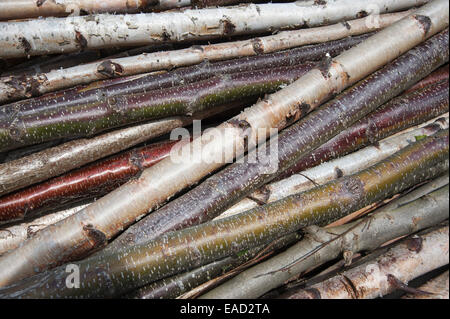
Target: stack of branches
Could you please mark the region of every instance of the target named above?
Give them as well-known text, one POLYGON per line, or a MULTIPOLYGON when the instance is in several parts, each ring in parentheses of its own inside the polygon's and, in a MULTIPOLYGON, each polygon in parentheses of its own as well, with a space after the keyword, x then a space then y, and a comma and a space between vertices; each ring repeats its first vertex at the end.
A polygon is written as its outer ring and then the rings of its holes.
POLYGON ((273 3, 226 0, 189 1, 110 1, 42 1, 0 2, 0 57, 3 69, 0 75, 0 291, 0 298, 371 298, 395 294, 407 298, 448 298, 448 271, 449 29, 448 0, 305 1, 273 3), (432 273, 434 278, 411 287, 408 282, 432 273), (76 277, 68 275, 67 268, 76 269, 76 277), (203 119, 203 130, 197 125, 203 119))

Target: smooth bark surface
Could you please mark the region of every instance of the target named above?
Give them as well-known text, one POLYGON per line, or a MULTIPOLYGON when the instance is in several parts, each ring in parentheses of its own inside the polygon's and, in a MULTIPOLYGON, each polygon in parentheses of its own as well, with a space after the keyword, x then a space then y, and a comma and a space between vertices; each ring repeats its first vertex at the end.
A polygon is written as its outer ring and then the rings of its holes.
POLYGON ((449 77, 449 64, 446 64, 435 71, 421 81, 416 84, 406 91, 404 93, 408 93, 427 86, 429 84, 438 82, 442 80, 450 78, 449 77))
POLYGON ((40 230, 56 223, 61 220, 74 214, 87 206, 89 204, 85 204, 48 214, 44 216, 35 218, 35 219, 18 224, 15 224, 11 226, 0 228, 0 256, 18 247, 21 243, 30 238, 40 230))

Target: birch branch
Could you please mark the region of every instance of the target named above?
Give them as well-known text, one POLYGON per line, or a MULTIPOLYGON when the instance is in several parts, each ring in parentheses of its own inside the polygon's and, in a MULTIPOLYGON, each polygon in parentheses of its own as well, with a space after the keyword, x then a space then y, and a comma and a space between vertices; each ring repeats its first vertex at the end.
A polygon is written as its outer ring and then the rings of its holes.
MULTIPOLYGON (((176 162, 168 158, 145 170, 139 178, 129 182, 97 201, 78 213, 65 219, 54 225, 51 230, 45 229, 17 249, 0 258, 0 286, 5 286, 13 282, 70 260, 78 258, 105 244, 112 237, 134 221, 156 207, 181 190, 197 182, 202 178, 244 152, 246 140, 264 141, 272 128, 280 129, 304 115, 305 111, 314 109, 332 94, 340 91, 368 75, 444 28, 448 25, 448 2, 444 0, 435 0, 416 11, 411 15, 401 20, 326 63, 321 69, 313 69, 292 84, 252 106, 233 119, 218 126, 216 132, 225 133, 226 139, 202 141, 200 137, 182 147, 188 150, 199 141, 205 158, 217 158, 217 154, 225 154, 222 162, 188 161, 176 162), (430 23, 423 24, 424 19, 430 23)), ((385 96, 379 90, 379 96, 385 96)), ((409 81, 407 75, 404 81, 409 81)), ((314 135, 313 140, 319 137, 314 135)), ((81 294, 83 289, 78 290, 81 294)))
POLYGON ((238 269, 247 267, 246 265, 253 262, 258 262, 266 259, 278 250, 298 241, 301 236, 297 233, 293 233, 280 238, 268 244, 240 252, 234 256, 228 257, 203 266, 188 272, 171 277, 163 279, 141 288, 134 292, 126 296, 127 298, 144 299, 160 299, 175 298, 197 287, 207 281, 220 276, 225 273, 229 278, 228 271, 239 271, 238 269))
POLYGON ((218 112, 222 112, 227 109, 243 105, 238 103, 233 105, 226 105, 213 110, 213 112, 203 112, 199 114, 195 114, 191 117, 176 117, 159 120, 122 129, 110 132, 88 139, 80 139, 68 142, 58 146, 9 162, 0 165, 0 196, 19 189, 45 180, 62 174, 71 170, 134 146, 155 137, 165 134, 176 128, 185 126, 191 124, 193 120, 206 118, 218 112))
POLYGON ((374 17, 377 23, 368 23, 368 18, 357 19, 329 26, 281 32, 275 35, 257 38, 250 40, 239 41, 199 46, 179 50, 158 52, 123 58, 112 59, 105 65, 104 61, 40 74, 23 79, 11 77, 5 77, 0 79, 0 102, 9 101, 42 94, 116 76, 126 76, 196 64, 206 61, 217 61, 269 53, 310 44, 327 42, 374 31, 387 26, 406 16, 412 12, 402 12, 390 14, 384 14, 374 17))
MULTIPOLYGON (((393 202, 392 201, 387 205, 383 206, 383 209, 379 209, 377 213, 384 211, 392 211, 402 205, 406 204, 434 191, 449 184, 449 177, 448 172, 446 174, 429 182, 424 186, 417 189, 402 196, 393 202)), ((178 299, 190 299, 199 297, 229 279, 230 278, 223 274, 223 280, 211 280, 178 297, 178 299)), ((330 269, 351 261, 351 258, 359 254, 357 253, 353 254, 348 252, 344 255, 344 259, 326 270, 327 271, 330 269)), ((328 228, 332 225, 335 224, 345 218, 344 217, 328 225, 324 228, 328 228)), ((228 272, 234 277, 238 273, 228 272)), ((260 297, 264 298, 268 294, 265 294, 260 297)), ((320 276, 320 274, 313 277, 314 278, 320 276)), ((250 265, 250 267, 257 263, 256 261, 253 265, 250 265)), ((352 215, 352 214, 345 216, 347 217, 352 215)), ((300 230, 301 233, 304 230, 300 230)), ((243 271, 239 271, 240 274, 243 271)), ((310 270, 309 268, 306 273, 310 270)), ((296 278, 297 276, 292 277, 296 278)), ((338 225, 344 224, 342 223, 338 225)))
POLYGON ((251 34, 290 28, 310 27, 357 18, 371 6, 377 6, 379 13, 383 13, 399 11, 426 3, 426 0, 357 0, 329 0, 326 5, 303 6, 296 3, 250 4, 236 7, 222 8, 212 8, 197 10, 187 10, 179 12, 154 13, 134 15, 109 15, 105 14, 83 17, 50 18, 16 22, 0 22, 0 45, 2 49, 0 57, 7 58, 57 53, 68 53, 84 49, 97 49, 118 46, 134 46, 172 42, 202 40, 246 34, 251 34), (45 34, 41 30, 53 30, 45 34))
POLYGON ((224 212, 215 219, 219 219, 241 213, 259 206, 259 203, 270 203, 294 194, 308 190, 318 185, 322 185, 332 180, 358 172, 384 159, 405 147, 419 137, 432 135, 442 129, 448 128, 448 112, 446 117, 431 121, 413 129, 408 129, 396 135, 387 138, 378 142, 376 146, 369 146, 358 151, 350 154, 322 164, 280 181, 266 185, 263 192, 256 192, 224 212))
POLYGON ((15 0, 2 0, 0 3, 0 20, 7 20, 31 18, 57 16, 79 15, 81 13, 86 13, 90 14, 97 13, 129 13, 157 11, 188 6, 191 5, 191 0, 157 0, 159 1, 143 0, 132 1, 126 0, 60 0, 56 1, 52 0, 23 0, 19 1, 15 0))
MULTIPOLYGON (((379 109, 375 111, 340 133, 326 143, 319 147, 310 154, 302 158, 293 166, 284 172, 280 176, 285 178, 276 177, 277 182, 265 186, 249 195, 223 213, 225 216, 250 209, 262 203, 279 199, 285 191, 288 195, 297 188, 312 187, 315 183, 322 184, 324 176, 320 173, 321 169, 307 169, 316 165, 347 154, 360 148, 375 143, 378 148, 378 141, 401 130, 421 123, 428 120, 432 117, 448 111, 448 82, 442 82, 435 87, 431 87, 412 94, 404 94, 392 100, 379 109), (427 93, 435 92, 436 89, 442 93, 438 99, 426 99, 427 93)), ((339 164, 335 170, 330 164, 324 164, 320 167, 333 168, 330 177, 345 174, 345 163, 338 160, 329 162, 339 164)), ((448 125, 448 117, 446 116, 440 124, 445 129, 448 125)), ((354 163, 361 163, 356 156, 350 161, 354 163)))
MULTIPOLYGON (((5 106, 2 113, 2 121, 19 116, 37 116, 41 113, 55 108, 59 109, 64 108, 71 109, 76 108, 80 105, 88 105, 102 102, 106 103, 108 99, 114 96, 126 94, 147 92, 153 90, 183 85, 211 78, 215 76, 285 66, 296 66, 301 63, 320 60, 325 57, 328 52, 332 57, 359 43, 371 34, 362 35, 314 45, 305 46, 284 51, 234 59, 212 63, 206 62, 188 67, 180 68, 160 74, 145 74, 138 76, 130 76, 105 80, 88 86, 81 86, 51 94, 47 94, 41 97, 18 102, 5 106)), ((18 98, 34 93, 24 88, 20 93, 20 88, 16 86, 18 98)), ((103 73, 113 72, 114 68, 110 67, 107 61, 102 63, 103 73)), ((27 88, 30 81, 26 81, 27 88)))
MULTIPOLYGON (((24 274, 17 275, 17 265, 12 264, 9 258, 21 250, 24 245, 1 258, 0 263, 3 270, 1 274, 3 284, 9 281, 12 285, 8 288, 0 289, 0 297, 28 297, 52 298, 73 297, 87 298, 119 295, 156 280, 218 260, 243 250, 258 246, 309 225, 329 222, 360 208, 403 190, 448 170, 448 130, 420 140, 383 161, 357 174, 343 178, 314 189, 256 209, 218 221, 214 221, 179 231, 166 234, 153 241, 120 250, 116 253, 89 259, 76 263, 80 272, 80 286, 76 289, 69 288, 66 284, 66 267, 62 266, 25 279, 14 284, 15 279, 24 274)), ((95 232, 91 227, 87 226, 84 230, 95 232)))
POLYGON ((366 250, 372 250, 392 239, 413 233, 417 231, 434 225, 448 218, 449 201, 448 196, 448 185, 403 206, 390 209, 381 209, 365 219, 348 224, 327 229, 314 226, 303 229, 306 234, 304 239, 284 252, 243 272, 231 280, 200 297, 201 298, 256 298, 281 285, 291 278, 296 276, 307 270, 339 257, 344 251, 349 255, 366 250))
POLYGON ((448 270, 440 275, 434 278, 429 280, 429 281, 418 288, 421 291, 429 292, 431 294, 409 294, 402 297, 404 299, 449 299, 449 272, 448 270))
POLYGON ((21 0, 20 2, 16 0, 3 0, 0 3, 0 20, 7 20, 31 18, 44 17, 60 17, 72 15, 103 13, 109 13, 113 14, 120 13, 157 12, 171 9, 191 6, 193 7, 204 8, 208 6, 221 6, 252 2, 260 3, 269 2, 264 0, 250 1, 252 0, 157 0, 159 1, 143 0, 132 1, 126 0, 60 0, 56 1, 52 0, 21 0))
MULTIPOLYGON (((49 180, 31 187, 0 198, 0 224, 21 220, 35 215, 46 210, 59 208, 64 205, 73 204, 82 200, 90 199, 102 196, 122 185, 145 169, 168 157, 172 148, 178 141, 167 141, 133 149, 124 153, 99 161, 95 163, 49 180)), ((183 143, 187 141, 179 141, 183 143)))
POLYGON ((159 45, 152 45, 123 50, 125 49, 115 48, 103 50, 91 51, 93 50, 84 51, 68 54, 35 57, 20 64, 10 67, 5 71, 0 73, 3 78, 10 76, 18 76, 22 75, 31 76, 50 72, 57 69, 64 69, 88 63, 95 63, 111 59, 134 56, 140 54, 166 50, 173 50, 174 44, 161 44, 159 45))
POLYGON ((432 231, 415 236, 411 236, 390 248, 384 253, 375 259, 353 268, 323 282, 312 286, 306 289, 297 291, 284 296, 291 299, 370 299, 385 295, 398 289, 399 282, 402 286, 411 280, 448 263, 449 254, 448 225, 432 231))
POLYGON ((61 174, 73 169, 141 143, 153 137, 161 135, 170 131, 175 128, 187 125, 192 121, 188 118, 179 117, 177 118, 160 120, 123 129, 107 133, 93 138, 74 140, 52 148, 9 162, 0 165, 0 194, 4 195, 15 190, 19 189, 61 174))
POLYGON ((98 101, 79 104, 69 107, 50 107, 39 112, 34 112, 30 110, 11 116, 5 111, 6 121, 0 121, 0 150, 5 151, 23 146, 64 138, 73 138, 91 136, 115 128, 160 118, 175 116, 191 116, 195 113, 204 112, 228 104, 274 92, 282 86, 290 84, 312 68, 312 64, 301 64, 290 67, 281 67, 224 75, 219 74, 209 79, 180 86, 140 93, 122 95, 118 94, 98 101))
POLYGON ((74 214, 87 206, 87 203, 79 206, 59 211, 18 224, 4 228, 0 228, 0 256, 20 246, 21 243, 35 235, 39 231, 47 227, 56 223, 61 220, 74 214))
MULTIPOLYGON (((377 147, 371 146, 362 151, 361 157, 359 153, 345 157, 342 161, 346 164, 352 163, 350 169, 345 168, 340 170, 346 175, 351 174, 387 157, 396 151, 400 150, 401 146, 405 147, 415 140, 416 136, 432 135, 440 129, 448 127, 448 116, 422 124, 419 128, 413 128, 385 140, 380 142, 377 147), (358 167, 359 160, 369 157, 369 161, 362 163, 367 166, 358 167), (372 158, 371 155, 381 153, 377 159, 372 158), (353 168, 357 165, 357 169, 353 168)), ((268 203, 311 188, 314 186, 309 179, 300 178, 300 183, 296 183, 285 185, 282 181, 269 186, 273 191, 268 201, 268 203)), ((337 166, 325 163, 318 167, 304 172, 303 175, 310 176, 310 179, 317 180, 322 184, 336 178, 336 173, 335 166, 342 167, 341 161, 337 160, 330 163, 336 162, 337 166), (324 173, 316 174, 315 171, 322 171, 323 168, 324 173), (325 167, 330 167, 333 169, 326 171, 325 167), (326 178, 328 172, 330 177, 326 178)), ((7 251, 17 247, 20 242, 24 241, 27 237, 17 235, 8 237, 6 233, 5 237, 0 239, 0 255, 7 251)), ((2 230, 10 234, 27 234, 28 223, 23 226, 15 226, 2 230)), ((256 207, 256 205, 246 205, 238 211, 234 210, 230 210, 217 217, 217 219, 230 216, 236 213, 256 207)), ((33 222, 33 224, 43 225, 42 229, 51 224, 53 224, 62 219, 50 217, 53 222, 33 222)), ((448 184, 448 176, 438 185, 441 186, 448 184)), ((291 182, 290 178, 285 182, 291 182)), ((402 199, 407 198, 407 196, 403 196, 402 199)), ((417 199, 417 196, 412 199, 417 199)))
MULTIPOLYGON (((150 100, 147 96, 152 95, 150 101, 141 108, 158 111, 152 113, 160 113, 162 98, 183 99, 187 98, 179 83, 187 85, 196 82, 209 79, 223 75, 238 73, 236 76, 244 78, 242 72, 253 71, 253 73, 247 73, 251 78, 255 70, 267 71, 272 68, 285 66, 298 67, 298 64, 311 60, 319 60, 328 54, 334 56, 366 39, 368 35, 363 35, 321 44, 293 49, 287 51, 213 63, 204 63, 200 65, 179 69, 162 74, 141 76, 131 80, 114 83, 107 81, 107 85, 97 84, 95 89, 83 88, 72 89, 45 97, 20 102, 5 106, 0 114, 0 127, 3 127, 4 141, 6 148, 8 143, 25 144, 24 135, 28 137, 30 143, 36 140, 42 141, 44 135, 48 139, 49 132, 55 132, 55 125, 73 126, 74 119, 67 122, 66 118, 83 118, 82 123, 86 122, 85 113, 91 114, 89 118, 91 126, 87 127, 83 126, 78 129, 72 129, 80 133, 93 134, 92 125, 99 126, 94 120, 101 115, 102 118, 108 115, 107 109, 114 108, 122 119, 124 114, 129 118, 130 109, 125 109, 123 104, 129 104, 130 98, 124 98, 114 102, 114 97, 126 94, 141 93, 138 97, 141 106, 144 101, 150 100), (163 94, 150 91, 164 88, 173 88, 168 92, 164 89, 163 94), (42 121, 36 123, 37 118, 44 119, 47 124, 43 127, 42 121), (93 108, 96 112, 91 115, 93 108), (47 117, 51 113, 51 120, 47 117), (11 135, 11 130, 16 133, 11 135), (180 89, 174 89, 176 85, 180 89), (152 100, 158 100, 157 104, 152 100), (17 131, 22 131, 21 135, 17 131)), ((110 113, 111 126, 114 122, 114 117, 110 113)), ((192 90, 192 85, 185 87, 186 91, 192 90)), ((178 106, 173 112, 181 111, 178 106)), ((131 99, 137 100, 136 94, 131 99)))
MULTIPOLYGON (((432 181, 428 182, 424 185, 419 184, 408 190, 404 193, 399 193, 392 197, 386 200, 378 202, 379 206, 372 209, 369 205, 367 211, 363 213, 366 215, 370 215, 374 210, 383 211, 392 210, 417 199, 437 189, 449 184, 449 176, 447 171, 447 173, 438 178, 437 178, 432 181)), ((357 219, 361 218, 365 215, 355 216, 351 216, 354 214, 350 214, 336 221, 325 226, 325 228, 329 228, 349 223, 357 219)), ((357 213, 358 211, 354 212, 357 213)), ((392 240, 395 241, 396 239, 392 240)))
POLYGON ((408 93, 427 86, 433 83, 435 83, 449 78, 449 64, 446 64, 438 69, 422 80, 414 85, 406 91, 404 93, 408 93))
MULTIPOLYGON (((440 62, 435 53, 447 55, 441 48, 432 53, 430 43, 426 43, 412 50, 384 68, 380 70, 342 94, 328 104, 286 130, 278 137, 276 166, 258 158, 259 154, 252 153, 243 160, 233 164, 206 180, 199 186, 166 205, 162 208, 130 227, 105 249, 109 251, 118 247, 129 245, 155 238, 165 232, 195 225, 215 218, 227 208, 236 203, 244 197, 269 182, 281 172, 300 160, 300 159, 366 114, 396 95, 425 75, 421 72, 427 73, 436 67, 440 62)), ((414 98, 415 102, 410 104, 407 108, 417 103, 413 108, 424 105, 414 98)), ((445 109, 447 95, 443 92, 444 103, 440 106, 445 109)), ((387 123, 393 123, 383 113, 382 119, 387 123)), ((414 117, 423 111, 409 114, 414 117)), ((285 121, 289 124, 291 119, 288 117, 285 121)), ((342 139, 346 141, 347 135, 342 139)))
MULTIPOLYGON (((426 94, 435 91, 437 87, 427 89, 413 94, 409 93, 405 93, 362 119, 315 150, 308 157, 302 158, 294 165, 279 175, 275 180, 281 180, 306 169, 343 155, 347 154, 357 149, 374 143, 378 140, 406 128, 410 125, 418 124, 431 118, 426 115, 436 116, 442 114, 439 110, 443 111, 448 110, 448 99, 442 95, 436 100, 427 100, 426 94), (436 108, 429 108, 428 102, 435 103, 436 108), (421 113, 424 117, 421 121, 421 113)), ((447 82, 436 84, 444 91, 440 91, 445 94, 447 82)))
POLYGON ((22 75, 30 76, 53 71, 51 70, 74 67, 82 64, 91 63, 99 60, 102 56, 99 51, 85 51, 64 55, 59 55, 55 57, 43 56, 39 57, 18 65, 4 72, 0 72, 2 78, 13 76, 24 76, 22 75))

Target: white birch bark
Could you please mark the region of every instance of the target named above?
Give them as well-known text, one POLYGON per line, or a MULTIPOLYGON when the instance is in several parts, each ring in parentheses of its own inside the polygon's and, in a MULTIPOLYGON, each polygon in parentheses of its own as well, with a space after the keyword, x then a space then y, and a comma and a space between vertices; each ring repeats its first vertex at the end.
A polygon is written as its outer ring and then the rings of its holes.
POLYGON ((372 299, 386 295, 396 290, 398 287, 397 279, 401 285, 406 284, 413 279, 447 264, 449 259, 449 231, 448 225, 424 234, 411 236, 390 248, 380 256, 363 264, 350 269, 334 277, 295 293, 289 295, 289 298, 296 299, 308 299, 312 298, 331 299, 372 299))
POLYGON ((0 23, 0 58, 10 58, 23 56, 73 52, 82 49, 97 49, 116 46, 136 46, 171 41, 204 40, 226 36, 248 34, 279 30, 285 28, 299 28, 305 26, 311 27, 359 17, 376 8, 377 13, 393 12, 424 4, 428 0, 328 0, 326 5, 305 6, 294 3, 251 4, 233 7, 211 8, 197 10, 129 15, 114 15, 102 14, 93 16, 39 19, 26 21, 0 23))
POLYGON ((253 198, 269 203, 297 193, 303 192, 316 186, 321 185, 338 178, 338 172, 344 176, 350 175, 362 170, 386 158, 415 141, 415 136, 432 135, 440 129, 444 129, 449 127, 449 123, 448 112, 444 115, 412 128, 407 129, 394 135, 381 140, 377 146, 369 146, 348 155, 330 161, 309 169, 277 182, 269 184, 264 187, 265 192, 257 191, 252 194, 231 207, 215 219, 220 219, 249 210, 259 205, 253 198), (426 126, 431 123, 435 123, 437 125, 428 127, 426 126), (268 198, 266 194, 270 194, 268 198))
MULTIPOLYGON (((274 35, 247 40, 238 41, 198 46, 178 50, 148 53, 129 57, 110 59, 110 64, 120 76, 126 76, 196 64, 206 60, 211 61, 216 61, 273 52, 309 44, 316 44, 341 39, 348 36, 358 35, 381 29, 408 15, 409 11, 396 13, 371 16, 328 26, 290 31, 284 31, 274 35)), ((0 77, 0 103, 28 97, 30 93, 28 88, 32 86, 35 96, 61 89, 89 83, 106 78, 105 72, 101 72, 104 61, 100 61, 93 63, 85 64, 73 67, 60 69, 27 77, 23 83, 12 76, 0 77)))
POLYGON ((257 298, 274 288, 278 287, 291 278, 298 275, 307 270, 339 257, 344 252, 350 255, 361 251, 374 249, 386 242, 398 237, 410 234, 424 228, 430 227, 448 218, 449 197, 448 185, 443 188, 439 189, 405 205, 390 209, 381 209, 373 213, 371 217, 348 224, 326 229, 315 226, 311 226, 304 229, 306 233, 304 239, 287 250, 270 259, 247 270, 225 283, 200 297, 205 299, 246 298, 257 298))
POLYGON ((231 120, 219 125, 216 132, 222 137, 209 140, 198 138, 181 147, 190 155, 192 145, 201 145, 202 157, 199 161, 198 157, 179 162, 172 161, 170 157, 143 171, 140 177, 127 183, 79 212, 40 232, 20 247, 0 258, 0 288, 17 280, 34 274, 36 269, 42 270, 64 259, 70 258, 73 247, 78 247, 76 254, 85 253, 100 245, 99 238, 102 242, 111 238, 125 227, 140 218, 184 188, 194 184, 211 172, 221 167, 235 157, 244 153, 246 140, 263 141, 267 138, 271 128, 281 129, 287 124, 286 117, 296 120, 302 115, 299 105, 306 104, 313 110, 333 93, 337 93, 378 69, 434 34, 448 26, 448 0, 434 0, 403 19, 383 30, 335 58, 327 65, 326 69, 313 69, 292 84, 260 101, 231 120), (218 153, 223 155, 221 161, 210 161, 205 159, 217 159, 218 153))
POLYGON ((440 275, 430 280, 418 288, 420 290, 431 294, 408 294, 402 297, 402 299, 449 299, 449 272, 448 270, 440 275))

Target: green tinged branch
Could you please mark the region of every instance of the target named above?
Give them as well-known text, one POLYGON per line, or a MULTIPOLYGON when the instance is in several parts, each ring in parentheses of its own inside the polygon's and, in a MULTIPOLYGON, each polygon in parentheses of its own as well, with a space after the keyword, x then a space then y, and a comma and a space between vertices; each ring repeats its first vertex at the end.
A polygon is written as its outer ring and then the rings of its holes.
POLYGON ((76 263, 80 271, 80 288, 74 289, 68 288, 66 284, 67 275, 65 266, 30 277, 7 288, 0 289, 0 297, 26 297, 30 298, 49 297, 59 298, 70 297, 88 298, 95 297, 112 297, 126 293, 133 289, 168 276, 212 262, 246 249, 252 248, 309 225, 328 223, 369 204, 393 195, 416 184, 438 175, 448 169, 448 161, 443 163, 447 159, 449 148, 449 133, 448 129, 418 141, 381 162, 359 173, 341 178, 303 193, 293 195, 279 201, 234 216, 163 235, 153 241, 127 248, 100 258, 92 258, 76 263))

